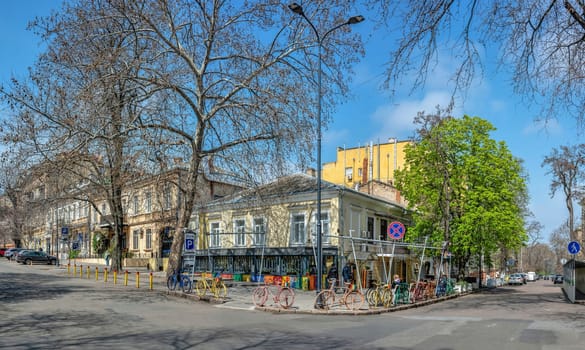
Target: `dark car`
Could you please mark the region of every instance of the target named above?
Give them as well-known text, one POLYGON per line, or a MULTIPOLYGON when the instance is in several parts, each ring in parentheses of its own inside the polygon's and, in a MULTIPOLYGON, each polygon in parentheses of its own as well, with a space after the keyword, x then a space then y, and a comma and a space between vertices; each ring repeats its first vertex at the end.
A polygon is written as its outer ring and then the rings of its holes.
POLYGON ((16 261, 19 263, 31 265, 35 263, 51 264, 56 264, 57 258, 54 256, 48 255, 44 252, 40 251, 25 251, 17 256, 16 261))
POLYGON ((553 283, 556 284, 563 284, 564 279, 563 275, 556 275, 553 280, 553 283))

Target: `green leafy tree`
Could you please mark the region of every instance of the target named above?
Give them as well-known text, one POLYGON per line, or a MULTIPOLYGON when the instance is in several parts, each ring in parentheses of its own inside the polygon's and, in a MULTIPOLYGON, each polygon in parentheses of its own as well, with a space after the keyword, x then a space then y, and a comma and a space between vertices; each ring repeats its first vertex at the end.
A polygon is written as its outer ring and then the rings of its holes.
POLYGON ((489 122, 478 117, 465 116, 460 119, 442 116, 439 110, 435 115, 419 114, 415 121, 421 127, 416 131, 420 139, 405 149, 407 167, 396 172, 397 185, 414 210, 414 227, 410 230, 409 239, 418 239, 427 235, 436 246, 446 241, 462 272, 472 257, 488 259, 496 250, 517 248, 525 241, 524 218, 527 191, 520 161, 513 156, 504 143, 491 139, 489 133, 495 129, 489 122))

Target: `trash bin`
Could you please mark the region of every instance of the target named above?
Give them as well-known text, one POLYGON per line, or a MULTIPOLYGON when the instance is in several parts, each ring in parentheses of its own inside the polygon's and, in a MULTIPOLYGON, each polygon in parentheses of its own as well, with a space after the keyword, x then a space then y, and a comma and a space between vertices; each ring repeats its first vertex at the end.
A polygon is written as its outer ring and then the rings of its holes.
POLYGON ((317 276, 315 275, 310 275, 309 278, 309 290, 315 290, 316 288, 316 280, 317 276))
POLYGON ((302 284, 301 283, 303 291, 304 290, 309 290, 309 277, 305 276, 303 276, 301 280, 302 284))

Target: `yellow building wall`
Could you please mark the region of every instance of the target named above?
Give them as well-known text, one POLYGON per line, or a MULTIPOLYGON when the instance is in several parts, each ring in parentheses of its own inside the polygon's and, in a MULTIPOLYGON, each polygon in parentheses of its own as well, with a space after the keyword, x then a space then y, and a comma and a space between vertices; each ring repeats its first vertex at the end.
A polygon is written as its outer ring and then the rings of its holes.
POLYGON ((362 184, 372 179, 377 180, 382 182, 393 183, 395 170, 404 168, 405 160, 404 147, 412 141, 397 141, 396 143, 392 142, 362 146, 353 148, 337 148, 336 161, 323 164, 322 173, 323 180, 336 184, 353 188, 357 184, 362 184), (367 174, 367 178, 363 175, 367 174))
MULTIPOLYGON (((315 202, 311 201, 283 204, 238 210, 227 210, 205 214, 202 222, 205 241, 199 241, 199 249, 206 249, 209 243, 210 223, 220 221, 220 229, 222 233, 220 237, 220 248, 235 248, 234 219, 245 219, 246 243, 244 247, 253 247, 253 218, 263 217, 266 221, 266 247, 290 247, 291 213, 305 213, 305 227, 307 238, 307 246, 311 246, 311 233, 314 229, 313 216, 316 211, 315 202)), ((323 240, 323 245, 335 246, 339 244, 338 238, 336 238, 339 226, 339 202, 337 198, 322 201, 322 212, 329 212, 329 232, 330 238, 323 240)))

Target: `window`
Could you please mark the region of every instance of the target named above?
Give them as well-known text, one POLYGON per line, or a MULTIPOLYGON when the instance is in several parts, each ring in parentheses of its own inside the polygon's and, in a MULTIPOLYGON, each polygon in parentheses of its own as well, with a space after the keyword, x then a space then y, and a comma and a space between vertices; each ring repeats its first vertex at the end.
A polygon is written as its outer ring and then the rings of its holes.
POLYGON ((305 214, 292 214, 291 233, 291 245, 301 245, 305 244, 306 240, 305 223, 305 214))
POLYGON ((150 229, 146 229, 146 236, 145 249, 152 249, 152 230, 150 229))
POLYGON ((218 222, 214 222, 210 224, 210 248, 216 248, 220 247, 220 223, 218 222))
POLYGON ((165 186, 163 194, 163 201, 164 209, 167 210, 171 208, 171 190, 169 185, 165 186))
POLYGON ((245 220, 243 219, 238 219, 234 221, 235 241, 235 245, 238 246, 245 246, 246 242, 245 231, 245 220))
POLYGON ((254 218, 253 223, 254 223, 253 230, 254 231, 253 242, 254 245, 261 246, 265 244, 266 229, 265 220, 264 218, 254 218))
POLYGON ((138 215, 139 211, 139 202, 138 197, 136 194, 133 198, 133 211, 134 215, 138 215))
POLYGON ((352 182, 353 178, 353 168, 351 167, 346 167, 345 170, 346 181, 351 182, 352 182))
MULTIPOLYGON (((321 212, 321 234, 322 232, 321 240, 322 244, 330 244, 330 227, 329 212, 321 212)), ((316 244, 317 240, 316 236, 317 228, 316 212, 313 216, 313 220, 311 228, 311 236, 313 244, 316 244)))
POLYGON ((139 243, 140 231, 141 230, 137 229, 133 231, 132 244, 132 249, 137 250, 139 249, 139 243))
POLYGON ((147 213, 151 213, 152 209, 152 196, 151 192, 146 192, 145 195, 145 212, 147 213))

